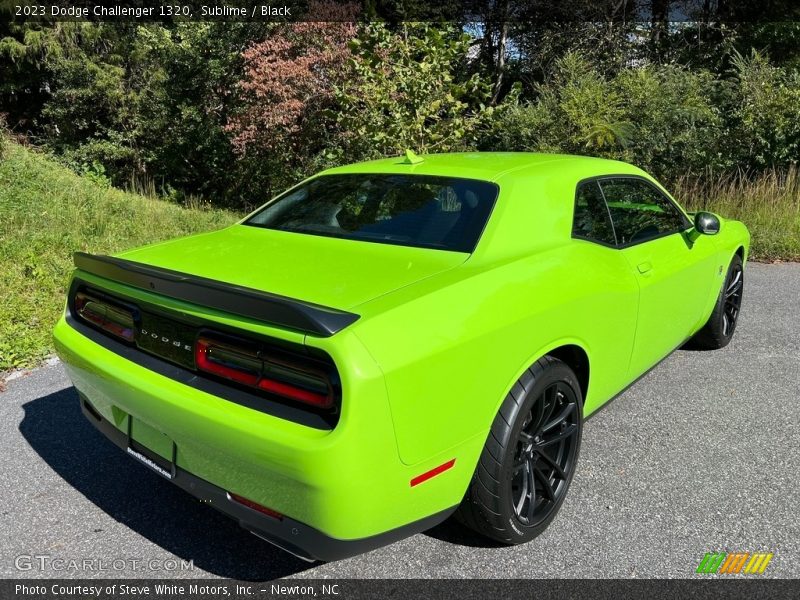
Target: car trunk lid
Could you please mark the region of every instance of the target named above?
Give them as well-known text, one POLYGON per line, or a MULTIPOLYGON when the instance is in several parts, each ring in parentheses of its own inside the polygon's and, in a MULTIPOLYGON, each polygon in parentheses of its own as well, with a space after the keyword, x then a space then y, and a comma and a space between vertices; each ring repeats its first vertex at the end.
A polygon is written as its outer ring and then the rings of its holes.
POLYGON ((273 230, 241 225, 236 225, 220 231, 198 235, 144 247, 117 255, 119 258, 274 294, 340 310, 350 310, 370 300, 457 266, 465 261, 468 255, 463 253, 341 239, 273 230))

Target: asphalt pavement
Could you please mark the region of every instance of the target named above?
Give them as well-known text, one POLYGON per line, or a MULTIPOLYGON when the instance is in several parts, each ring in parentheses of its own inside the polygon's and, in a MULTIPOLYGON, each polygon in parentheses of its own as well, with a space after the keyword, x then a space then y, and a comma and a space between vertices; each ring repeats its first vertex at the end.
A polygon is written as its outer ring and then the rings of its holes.
POLYGON ((226 577, 259 581, 282 577, 382 578, 695 577, 695 569, 707 551, 773 552, 775 556, 762 577, 800 577, 800 264, 747 265, 744 306, 734 341, 724 350, 709 352, 679 350, 586 423, 578 470, 562 510, 546 532, 528 545, 511 548, 489 546, 451 522, 377 551, 334 563, 309 565, 260 540, 126 456, 103 437, 80 414, 77 395, 57 362, 9 382, 0 399, 0 577, 226 577))

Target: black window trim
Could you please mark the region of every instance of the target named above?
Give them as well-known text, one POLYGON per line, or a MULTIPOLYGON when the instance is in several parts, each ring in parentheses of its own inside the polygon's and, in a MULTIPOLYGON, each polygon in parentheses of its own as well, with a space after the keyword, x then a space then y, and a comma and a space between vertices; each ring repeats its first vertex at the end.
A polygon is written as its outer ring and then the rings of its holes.
POLYGON ((616 243, 612 244, 584 236, 572 234, 570 238, 586 241, 597 245, 620 250, 657 240, 677 233, 681 233, 692 227, 692 223, 678 204, 667 192, 647 178, 640 175, 630 174, 604 174, 584 178, 576 183, 573 205, 573 226, 575 217, 574 208, 577 198, 578 190, 582 185, 593 181, 597 183, 603 198, 613 230, 616 243), (659 194, 677 211, 683 222, 683 227, 660 234, 656 236, 619 245, 615 225, 609 209, 601 182, 609 179, 632 179, 644 182, 659 194))

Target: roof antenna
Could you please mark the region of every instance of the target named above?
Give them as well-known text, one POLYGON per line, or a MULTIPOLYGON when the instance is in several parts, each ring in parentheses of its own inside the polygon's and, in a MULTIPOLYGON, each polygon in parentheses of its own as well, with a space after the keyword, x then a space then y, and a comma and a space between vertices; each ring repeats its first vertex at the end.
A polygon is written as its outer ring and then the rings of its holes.
POLYGON ((422 163, 424 159, 419 156, 409 149, 405 149, 405 157, 404 164, 417 164, 422 163))

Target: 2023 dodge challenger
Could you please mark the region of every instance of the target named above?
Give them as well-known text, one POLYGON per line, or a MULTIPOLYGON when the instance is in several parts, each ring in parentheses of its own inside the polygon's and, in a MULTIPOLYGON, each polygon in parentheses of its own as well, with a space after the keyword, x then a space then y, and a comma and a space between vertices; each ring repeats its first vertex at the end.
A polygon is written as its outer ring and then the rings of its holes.
POLYGON ((650 175, 626 163, 574 156, 515 153, 469 153, 419 157, 409 152, 406 156, 331 169, 299 184, 230 228, 129 251, 114 257, 77 254, 65 315, 55 327, 55 342, 89 420, 133 457, 236 520, 246 529, 305 559, 331 560, 361 552, 433 526, 455 512, 461 521, 483 535, 507 544, 525 543, 546 528, 558 511, 575 471, 584 419, 686 341, 705 348, 722 348, 733 336, 741 303, 749 236, 744 224, 701 212, 691 218, 650 175))

